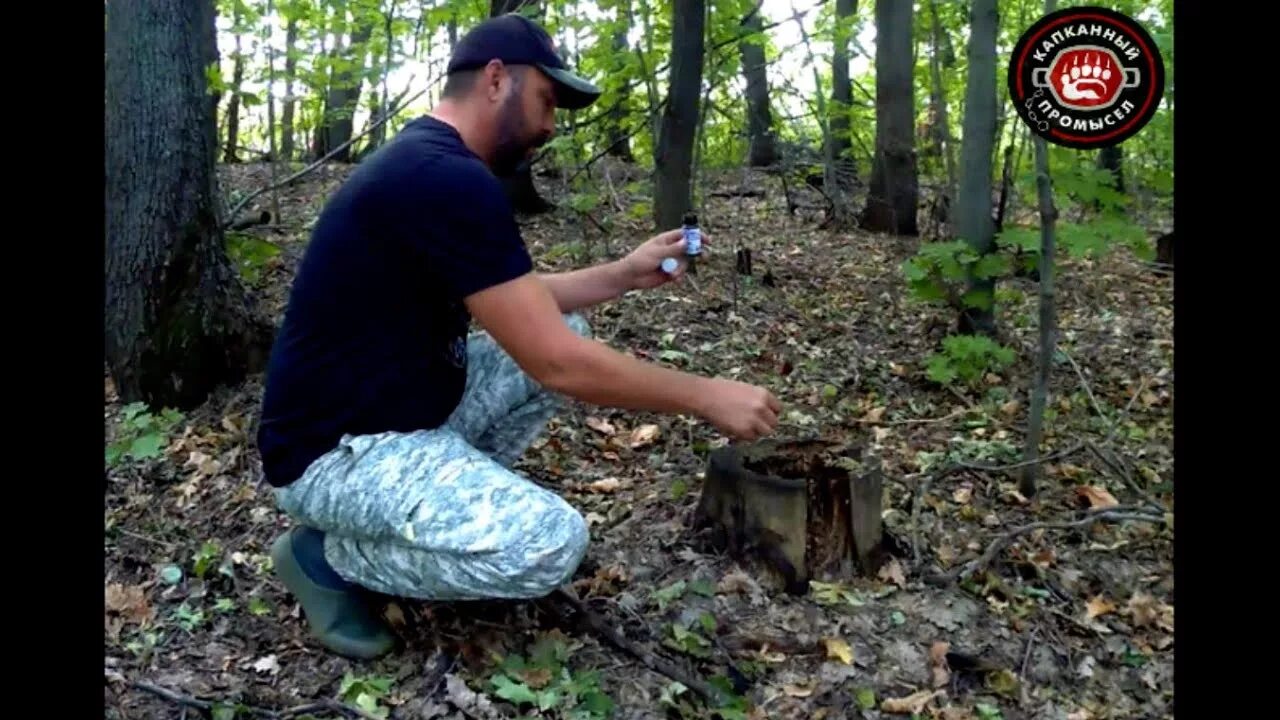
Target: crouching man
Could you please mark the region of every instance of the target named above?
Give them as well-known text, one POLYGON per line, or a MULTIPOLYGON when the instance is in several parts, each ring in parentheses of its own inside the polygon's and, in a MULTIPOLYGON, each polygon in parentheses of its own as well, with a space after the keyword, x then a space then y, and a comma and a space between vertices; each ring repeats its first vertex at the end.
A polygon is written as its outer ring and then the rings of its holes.
POLYGON ((516 14, 482 22, 456 45, 440 106, 411 122, 387 145, 364 161, 326 203, 302 259, 268 369, 258 439, 266 479, 296 527, 278 538, 271 551, 277 575, 301 605, 315 638, 332 651, 354 658, 375 658, 394 648, 394 637, 369 601, 370 591, 398 597, 440 600, 536 598, 568 581, 586 552, 589 532, 582 516, 562 498, 513 472, 512 466, 568 397, 601 406, 700 416, 732 438, 752 439, 773 431, 781 406, 769 391, 748 384, 681 373, 631 358, 593 340, 579 311, 634 290, 654 288, 681 276, 660 270, 662 259, 683 257, 680 230, 657 234, 620 260, 561 274, 536 273, 498 176, 510 172, 552 137, 555 108, 584 108, 600 95, 598 88, 567 70, 543 29, 516 14), (484 332, 469 333, 472 318, 484 332))

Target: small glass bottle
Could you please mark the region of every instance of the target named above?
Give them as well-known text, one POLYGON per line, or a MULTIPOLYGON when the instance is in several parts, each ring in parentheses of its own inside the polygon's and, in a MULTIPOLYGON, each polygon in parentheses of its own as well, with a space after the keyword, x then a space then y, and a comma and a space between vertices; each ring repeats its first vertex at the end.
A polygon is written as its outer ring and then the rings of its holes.
POLYGON ((688 212, 683 216, 682 227, 686 244, 686 255, 691 256, 698 256, 701 252, 701 234, 697 222, 697 215, 692 212, 688 212))

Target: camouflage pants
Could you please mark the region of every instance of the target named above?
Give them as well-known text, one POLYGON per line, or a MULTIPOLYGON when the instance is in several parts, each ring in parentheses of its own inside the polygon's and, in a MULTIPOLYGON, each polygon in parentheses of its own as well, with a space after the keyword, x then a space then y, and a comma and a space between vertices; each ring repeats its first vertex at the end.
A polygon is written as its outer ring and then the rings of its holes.
MULTIPOLYGON (((325 531, 325 557, 339 575, 351 582, 387 595, 437 600, 540 598, 568 580, 586 553, 589 532, 582 515, 559 496, 512 472, 511 467, 561 406, 562 399, 540 387, 486 334, 473 334, 468 342, 468 376, 462 401, 444 426, 436 429, 343 437, 337 447, 314 462, 297 481, 276 491, 277 502, 295 521, 325 531)), ((579 314, 570 314, 565 320, 579 335, 589 336, 588 324, 579 314)))

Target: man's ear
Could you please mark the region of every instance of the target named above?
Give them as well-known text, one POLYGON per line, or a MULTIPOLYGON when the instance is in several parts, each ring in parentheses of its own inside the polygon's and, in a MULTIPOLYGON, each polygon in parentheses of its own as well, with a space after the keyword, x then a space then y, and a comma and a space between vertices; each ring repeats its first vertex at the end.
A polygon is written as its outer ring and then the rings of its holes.
POLYGON ((509 73, 502 60, 494 59, 485 64, 482 75, 483 88, 488 99, 495 101, 501 99, 501 88, 503 78, 509 73))

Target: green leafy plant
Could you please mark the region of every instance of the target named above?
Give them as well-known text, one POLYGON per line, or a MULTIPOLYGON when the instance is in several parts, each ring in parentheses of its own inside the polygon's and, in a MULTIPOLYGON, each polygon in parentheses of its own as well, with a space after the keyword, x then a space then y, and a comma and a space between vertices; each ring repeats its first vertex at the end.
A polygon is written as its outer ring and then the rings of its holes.
POLYGON ((946 242, 923 243, 917 254, 904 262, 903 271, 915 297, 926 302, 945 305, 959 309, 969 308, 990 309, 992 301, 985 293, 966 289, 968 278, 983 279, 999 277, 1008 273, 1011 266, 1009 256, 999 253, 980 255, 963 239, 946 242))
POLYGON ((390 709, 380 703, 389 694, 393 679, 388 677, 378 676, 355 676, 349 672, 344 677, 339 689, 339 696, 342 701, 349 703, 369 714, 381 718, 385 718, 389 716, 390 709))
POLYGON ((990 338, 980 335, 950 335, 943 340, 941 351, 931 354, 926 363, 926 376, 931 380, 945 386, 960 382, 975 388, 987 373, 999 373, 1013 363, 1016 355, 1012 349, 1002 346, 990 338))
POLYGON ((105 448, 105 460, 108 466, 117 466, 125 457, 140 460, 158 458, 169 441, 169 434, 183 419, 183 415, 174 409, 165 408, 159 414, 151 413, 144 402, 134 402, 122 407, 122 417, 116 431, 116 438, 105 448))
POLYGON ((523 710, 536 710, 539 714, 532 717, 551 718, 558 720, 604 720, 613 716, 615 705, 611 698, 599 688, 600 671, 575 671, 568 666, 569 650, 561 639, 553 635, 545 635, 535 643, 527 658, 520 654, 507 655, 488 680, 494 690, 493 694, 523 710))
POLYGON ((281 254, 281 249, 272 243, 247 233, 229 232, 226 236, 227 253, 237 267, 242 277, 246 282, 255 283, 260 279, 262 271, 269 261, 281 254))
POLYGON ((702 613, 696 620, 687 624, 676 622, 671 623, 666 626, 667 632, 662 639, 662 644, 667 647, 694 657, 703 658, 711 657, 712 642, 709 636, 714 635, 716 624, 713 616, 708 613, 702 613))

